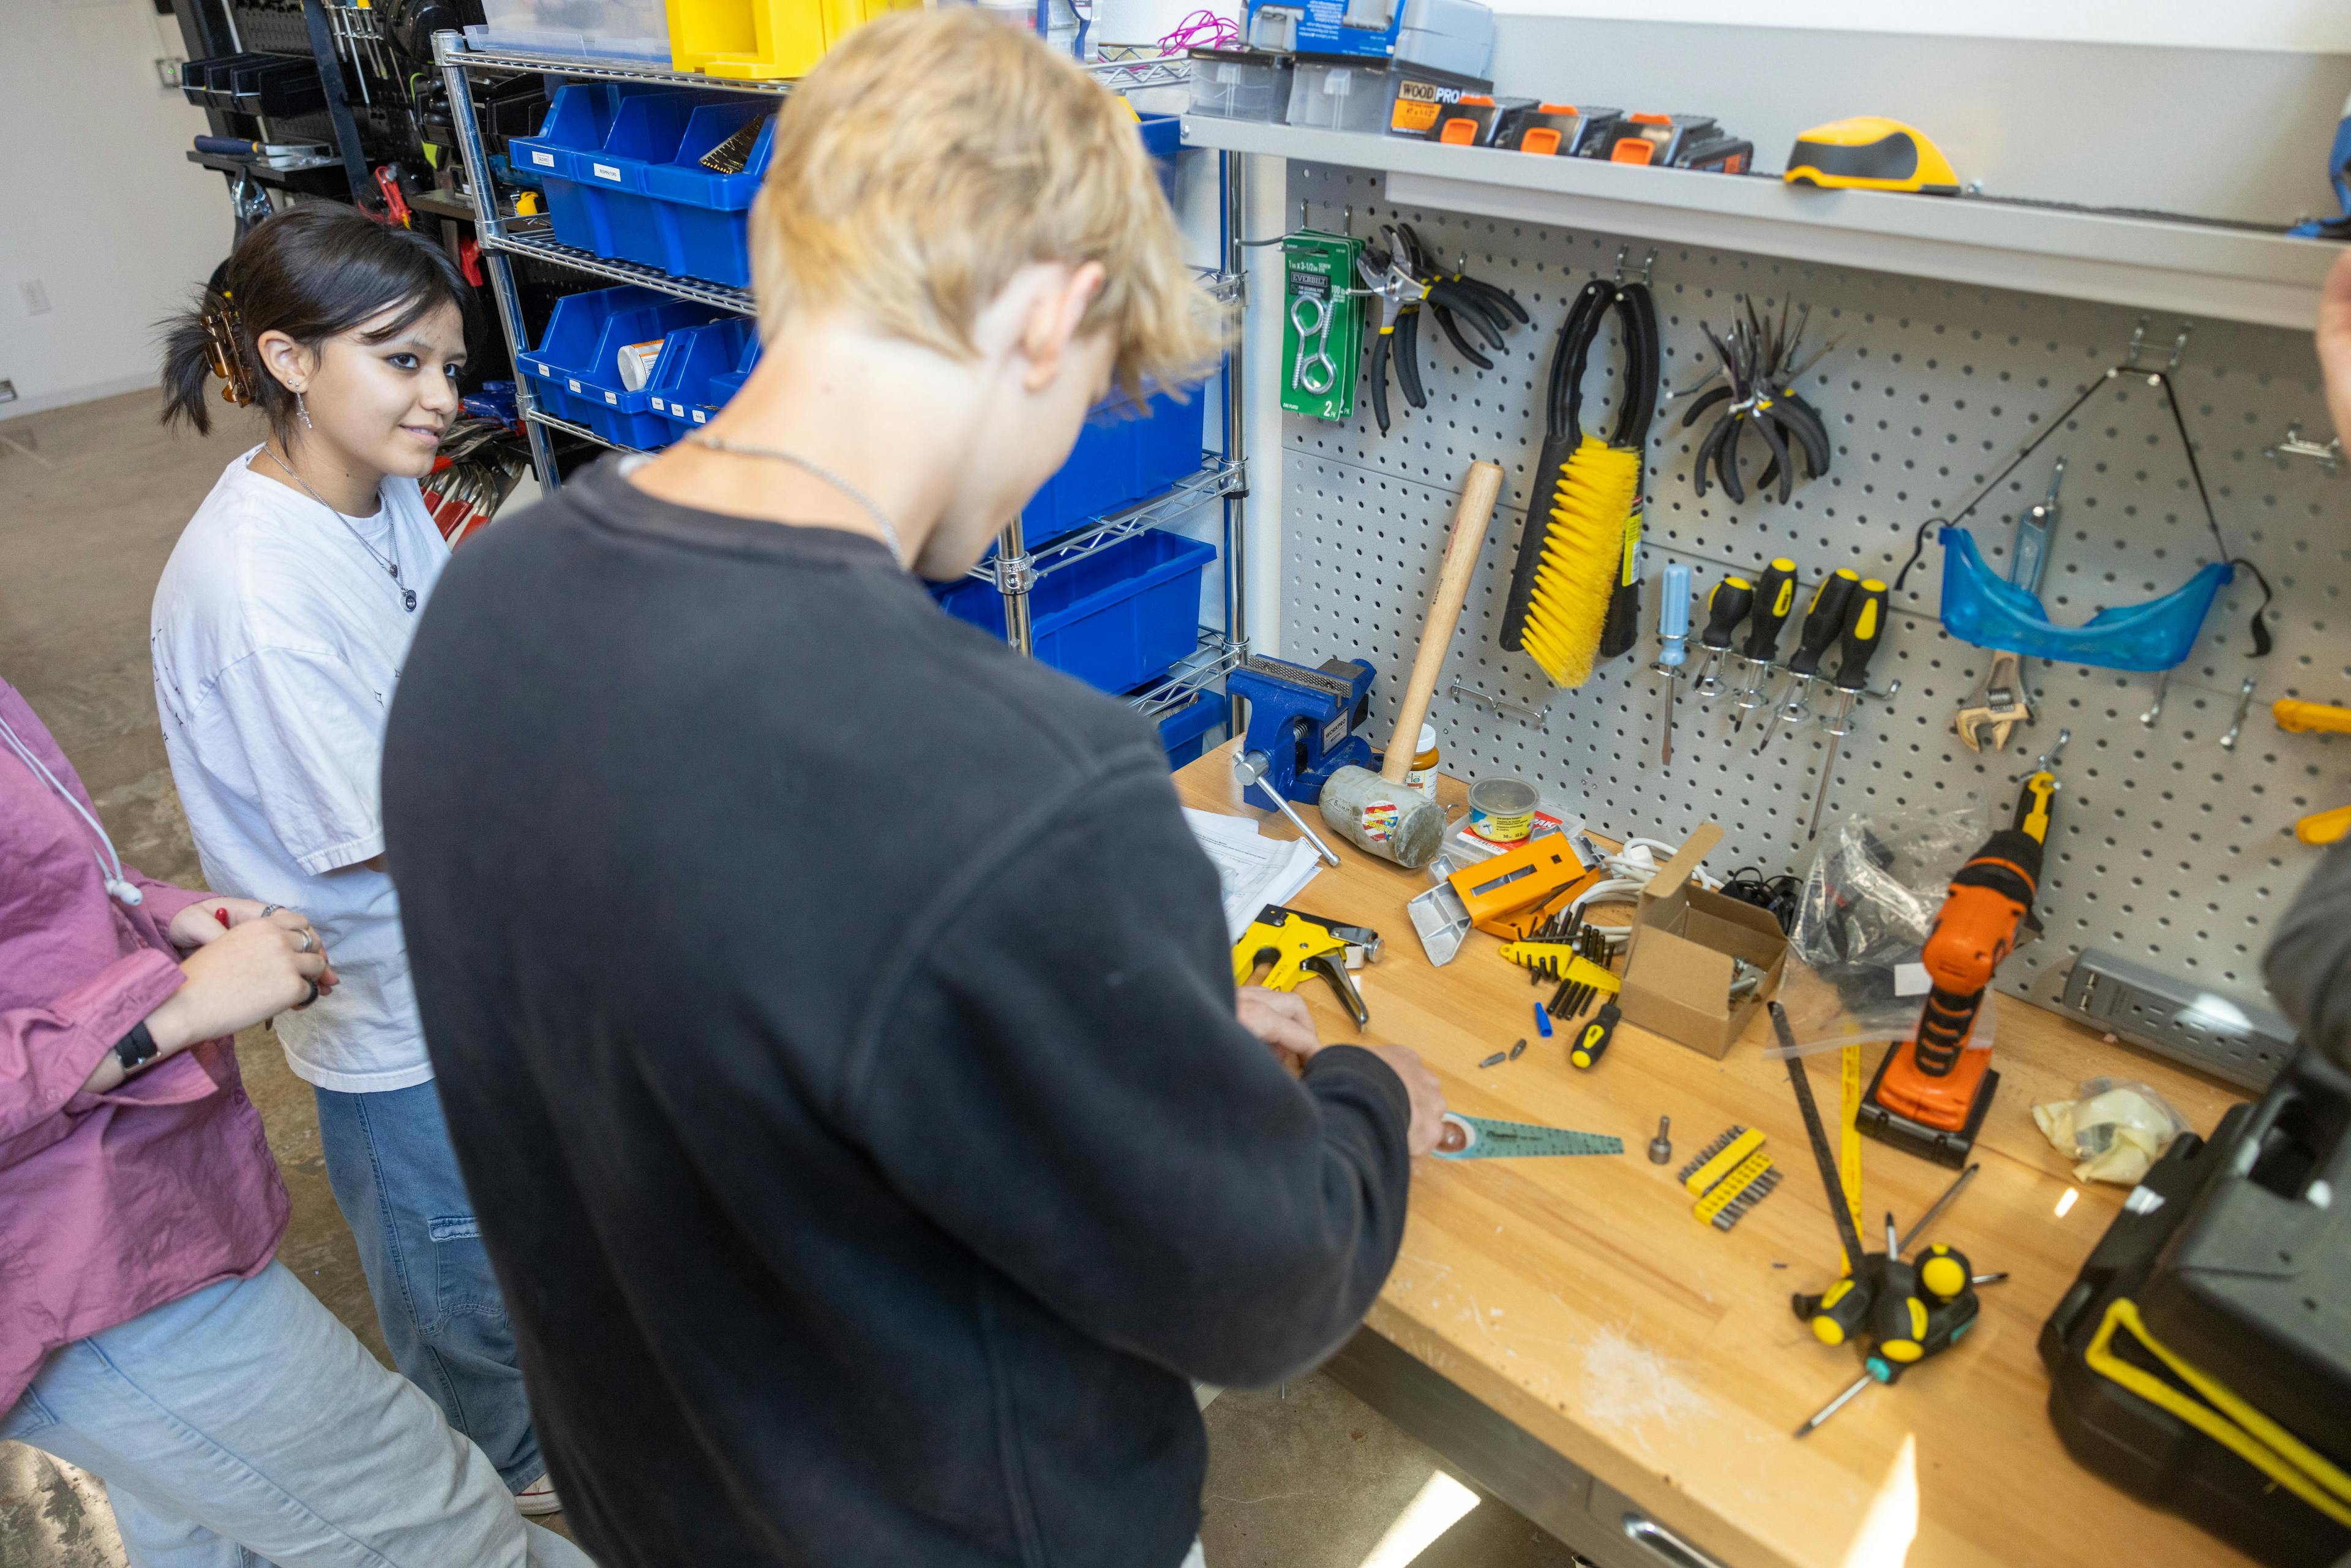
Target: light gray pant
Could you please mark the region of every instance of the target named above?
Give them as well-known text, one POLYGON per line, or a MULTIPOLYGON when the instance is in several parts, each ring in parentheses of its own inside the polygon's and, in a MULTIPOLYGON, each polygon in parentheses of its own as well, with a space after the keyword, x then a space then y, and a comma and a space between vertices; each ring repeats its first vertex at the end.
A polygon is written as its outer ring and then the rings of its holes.
POLYGON ((423 1391, 376 1363, 356 1338, 278 1263, 251 1280, 219 1282, 57 1351, 14 1408, 0 1414, 0 1439, 20 1440, 91 1472, 106 1481, 132 1568, 594 1568, 590 1558, 560 1536, 520 1519, 506 1485, 481 1449, 452 1429, 423 1391))

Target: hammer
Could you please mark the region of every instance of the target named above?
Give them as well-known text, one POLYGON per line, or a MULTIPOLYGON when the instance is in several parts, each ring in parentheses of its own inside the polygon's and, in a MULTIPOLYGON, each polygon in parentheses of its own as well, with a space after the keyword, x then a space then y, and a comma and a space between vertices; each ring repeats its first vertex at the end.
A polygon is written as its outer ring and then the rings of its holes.
POLYGON ((1356 767, 1341 768, 1327 780, 1319 798, 1320 810, 1332 829, 1360 848, 1411 869, 1426 865, 1437 855, 1445 830, 1444 810, 1426 796, 1405 785, 1417 738, 1444 665, 1502 481, 1502 470, 1496 463, 1473 462, 1455 509, 1437 582, 1431 593, 1416 656, 1378 773, 1356 767))

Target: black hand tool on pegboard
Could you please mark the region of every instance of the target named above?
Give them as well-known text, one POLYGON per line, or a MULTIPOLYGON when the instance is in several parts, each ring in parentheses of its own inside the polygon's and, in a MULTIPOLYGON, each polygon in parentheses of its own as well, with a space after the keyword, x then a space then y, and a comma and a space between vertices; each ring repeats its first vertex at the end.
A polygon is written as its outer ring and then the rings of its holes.
POLYGON ((1704 392, 1682 415, 1681 427, 1687 430, 1718 407, 1721 413, 1698 443, 1692 484, 1700 497, 1708 493, 1709 467, 1734 503, 1743 504, 1747 497, 1738 457, 1742 431, 1751 425, 1771 456, 1759 483, 1767 487, 1778 481, 1778 500, 1787 502, 1793 489, 1792 450, 1802 451, 1810 477, 1826 474, 1833 455, 1823 422, 1813 405, 1791 389, 1836 344, 1823 344, 1800 364, 1795 357, 1808 322, 1809 305, 1792 320, 1785 303, 1777 323, 1766 319, 1749 297, 1740 297, 1741 317, 1725 335, 1701 327, 1719 361, 1706 381, 1719 373, 1724 382, 1704 392))

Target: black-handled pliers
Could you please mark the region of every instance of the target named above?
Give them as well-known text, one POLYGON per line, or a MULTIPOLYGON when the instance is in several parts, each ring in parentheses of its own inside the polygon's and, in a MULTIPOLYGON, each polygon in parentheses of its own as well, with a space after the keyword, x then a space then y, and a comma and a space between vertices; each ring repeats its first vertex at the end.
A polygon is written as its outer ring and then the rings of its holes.
POLYGON ((1387 393, 1387 375, 1393 362, 1397 383, 1409 407, 1424 408, 1426 398, 1418 376, 1416 350, 1417 308, 1429 291, 1402 263, 1396 253, 1377 245, 1366 245, 1357 260, 1358 274, 1366 292, 1379 301, 1379 319, 1369 373, 1371 399, 1376 423, 1383 435, 1390 430, 1391 419, 1387 393))
POLYGON ((1821 414, 1792 388, 1835 343, 1826 344, 1801 365, 1791 362, 1809 315, 1808 306, 1791 329, 1785 306, 1776 326, 1759 316, 1750 298, 1741 297, 1745 318, 1723 336, 1701 327, 1719 362, 1717 371, 1724 383, 1704 392, 1685 413, 1679 423, 1687 430, 1710 411, 1724 410, 1698 444, 1692 480, 1698 495, 1706 495, 1709 468, 1735 504, 1746 501, 1746 490, 1739 467, 1739 446, 1743 428, 1751 423, 1771 455, 1760 483, 1767 488, 1778 480, 1778 499, 1784 504, 1792 494, 1794 477, 1790 444, 1802 452, 1809 476, 1821 477, 1830 466, 1832 449, 1821 414))

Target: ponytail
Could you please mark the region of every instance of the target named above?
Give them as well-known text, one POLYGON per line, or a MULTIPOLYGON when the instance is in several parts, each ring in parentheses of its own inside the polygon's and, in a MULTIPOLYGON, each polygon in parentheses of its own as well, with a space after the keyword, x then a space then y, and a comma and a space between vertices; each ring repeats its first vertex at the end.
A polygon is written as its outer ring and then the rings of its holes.
POLYGON ((397 317, 370 335, 371 341, 390 338, 446 303, 471 319, 474 293, 447 255, 421 235, 380 224, 350 206, 321 203, 293 208, 255 226, 189 309, 160 322, 162 349, 162 423, 186 422, 202 434, 210 431, 208 385, 221 380, 220 398, 234 405, 258 404, 277 435, 286 436, 295 416, 295 395, 262 365, 256 340, 274 330, 315 351, 329 339, 360 328, 389 310, 397 317))
POLYGON ((207 393, 214 380, 221 380, 221 400, 241 407, 255 402, 249 347, 242 341, 236 313, 208 287, 198 306, 163 321, 162 423, 187 423, 201 434, 209 434, 211 426, 207 393))

